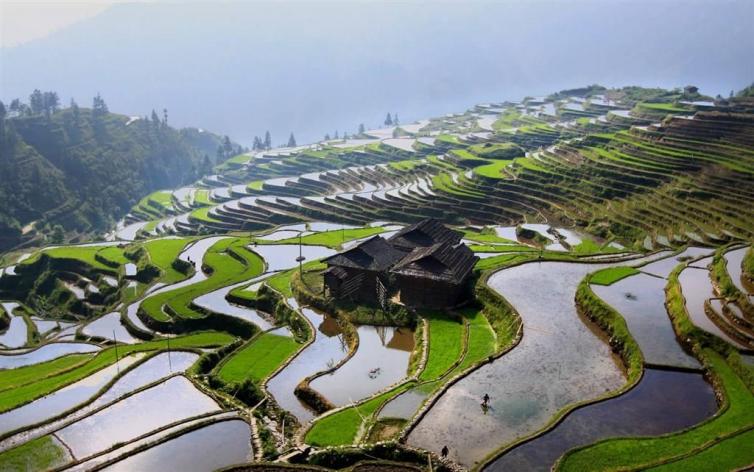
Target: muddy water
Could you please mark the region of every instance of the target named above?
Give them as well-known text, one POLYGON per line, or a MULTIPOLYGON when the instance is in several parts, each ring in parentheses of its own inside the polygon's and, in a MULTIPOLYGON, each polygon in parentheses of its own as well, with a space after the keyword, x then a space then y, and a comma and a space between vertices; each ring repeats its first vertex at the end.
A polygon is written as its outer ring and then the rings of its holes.
POLYGON ((10 302, 5 302, 1 305, 10 318, 10 323, 5 332, 0 337, 0 345, 2 345, 9 349, 17 348, 25 345, 27 341, 27 327, 23 317, 19 316, 13 315, 13 310, 19 306, 18 303, 10 302))
POLYGON ((730 251, 729 251, 724 254, 727 264, 727 270, 735 286, 744 294, 748 293, 742 282, 742 264, 743 258, 749 247, 744 247, 730 251))
POLYGON ((107 367, 92 375, 37 400, 7 412, 0 415, 0 434, 15 430, 19 428, 31 425, 59 415, 92 397, 118 374, 118 369, 124 369, 138 360, 141 356, 134 355, 121 359, 118 364, 107 367))
MULTIPOLYGON (((569 404, 598 397, 618 388, 625 383, 625 377, 606 343, 597 337, 579 317, 573 302, 576 288, 585 275, 606 265, 548 262, 533 262, 500 271, 489 278, 489 285, 504 296, 518 311, 524 322, 524 335, 517 347, 503 357, 473 372, 450 388, 419 423, 408 437, 409 444, 437 451, 445 444, 449 446, 451 459, 470 467, 495 449, 544 426, 555 413, 569 404), (486 392, 491 396, 491 406, 485 414, 480 407, 480 399, 486 392)), ((640 264, 641 260, 632 261, 631 265, 640 264)))
POLYGON ((125 471, 168 470, 187 472, 202 472, 219 469, 235 464, 248 462, 253 460, 253 452, 251 446, 251 432, 248 424, 241 420, 231 420, 220 422, 198 429, 136 454, 103 469, 107 471, 125 471))
MULTIPOLYGON (((289 269, 298 266, 296 259, 299 255, 299 246, 295 244, 291 245, 260 245, 248 247, 263 258, 267 264, 267 271, 276 271, 289 269)), ((305 259, 304 263, 335 254, 336 251, 323 246, 311 246, 303 245, 300 249, 305 259)))
POLYGON ((247 280, 246 281, 217 290, 201 296, 195 299, 193 303, 199 306, 217 313, 220 313, 240 318, 250 322, 256 325, 262 330, 267 330, 271 328, 272 324, 260 315, 256 310, 231 303, 226 300, 227 293, 236 288, 251 283, 247 280))
POLYGON ((346 363, 332 373, 320 377, 311 382, 311 386, 337 406, 348 404, 365 398, 397 382, 406 376, 409 359, 414 346, 414 332, 406 328, 367 326, 361 326, 357 328, 359 340, 358 350, 346 363))
POLYGON ((665 280, 660 278, 645 274, 637 274, 607 286, 592 285, 592 289, 599 297, 618 311, 624 318, 632 335, 639 345, 645 361, 650 364, 694 368, 699 368, 700 364, 695 358, 685 353, 676 339, 671 322, 665 308, 665 280))
POLYGON ((484 471, 527 470, 549 471, 554 462, 564 453, 573 448, 607 438, 629 436, 654 436, 668 433, 692 426, 714 414, 717 409, 714 391, 700 374, 647 369, 639 384, 624 395, 574 411, 552 430, 544 435, 512 450, 489 465, 484 471))
MULTIPOLYGON (((737 347, 742 348, 746 347, 727 335, 716 325, 709 319, 704 310, 704 304, 705 300, 716 297, 713 290, 708 270, 692 267, 687 267, 679 274, 679 281, 681 285, 681 290, 685 299, 687 311, 692 322, 698 327, 710 333, 715 335, 737 347)), ((705 259, 693 264, 696 266, 707 265, 711 260, 705 259)))
POLYGON ((0 369, 11 369, 47 361, 69 354, 76 353, 89 353, 97 351, 101 348, 93 344, 83 343, 52 343, 41 346, 37 349, 14 355, 0 355, 0 369))
POLYGON ((112 312, 99 318, 85 326, 81 331, 88 336, 94 336, 112 340, 122 343, 130 344, 139 341, 131 335, 121 323, 120 318, 120 313, 116 312, 112 312))
POLYGON ((164 382, 125 399, 113 405, 56 432, 57 437, 70 447, 75 457, 82 458, 106 449, 117 443, 124 442, 168 424, 206 413, 219 410, 219 406, 209 397, 200 391, 186 378, 180 376, 171 378, 164 382))
POLYGON ((267 383, 268 390, 282 408, 291 412, 302 422, 307 421, 313 418, 312 412, 303 405, 293 393, 295 388, 303 379, 320 371, 333 367, 345 357, 348 351, 348 346, 335 321, 331 318, 320 314, 308 308, 304 308, 300 311, 316 328, 315 339, 309 346, 304 349, 280 372, 267 383))

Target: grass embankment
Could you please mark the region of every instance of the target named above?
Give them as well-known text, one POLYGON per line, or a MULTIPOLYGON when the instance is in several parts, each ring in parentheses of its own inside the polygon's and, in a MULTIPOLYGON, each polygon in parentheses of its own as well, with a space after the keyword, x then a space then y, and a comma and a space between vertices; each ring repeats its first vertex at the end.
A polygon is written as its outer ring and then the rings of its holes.
POLYGON ((612 267, 601 270, 595 273, 590 276, 590 281, 592 284, 608 286, 630 276, 637 274, 640 271, 632 267, 624 266, 619 267, 612 267))
POLYGON ((440 313, 428 313, 424 315, 429 324, 429 351, 425 367, 419 376, 420 380, 424 381, 437 378, 450 369, 462 354, 463 348, 464 325, 461 320, 451 318, 447 315, 440 313))
POLYGON ((406 383, 358 405, 335 412, 317 421, 307 433, 305 439, 306 444, 322 447, 353 444, 363 423, 371 417, 385 402, 408 389, 413 383, 406 383))
POLYGON ((51 435, 46 435, 23 444, 0 454, 0 470, 5 471, 17 471, 50 470, 65 464, 67 455, 62 447, 58 446, 51 435))
POLYGON ((354 443, 360 432, 365 432, 376 420, 373 416, 383 405, 405 391, 416 387, 430 395, 445 384, 442 379, 448 380, 472 366, 494 354, 497 348, 496 336, 482 310, 469 308, 462 311, 464 318, 468 320, 468 344, 464 346, 465 327, 461 319, 455 319, 446 314, 434 313, 424 315, 429 324, 429 351, 425 368, 419 376, 419 383, 411 380, 391 390, 350 408, 346 408, 316 421, 306 435, 305 443, 319 446, 342 446, 354 443))
POLYGON ((464 238, 481 243, 504 243, 517 244, 517 241, 511 240, 498 236, 494 228, 492 227, 485 227, 477 231, 475 230, 467 229, 463 230, 464 238))
MULTIPOLYGON (((742 366, 738 352, 725 342, 696 327, 688 316, 678 277, 681 267, 677 267, 670 275, 666 289, 666 306, 679 339, 687 340, 691 345, 712 377, 719 393, 723 395, 723 405, 716 416, 694 427, 668 435, 646 438, 609 439, 592 445, 576 449, 563 456, 558 464, 559 470, 626 470, 643 469, 683 460, 688 466, 703 465, 695 456, 705 450, 719 444, 721 450, 727 451, 731 443, 720 442, 733 435, 746 430, 754 426, 754 396, 751 389, 754 384, 754 375, 742 366)), ((723 469, 731 469, 739 461, 754 462, 754 447, 737 451, 736 455, 722 455, 716 457, 723 469)))
POLYGON ((258 243, 287 244, 298 244, 300 240, 301 244, 325 246, 332 248, 339 248, 343 243, 379 234, 386 230, 382 227, 366 227, 362 228, 354 228, 339 230, 334 230, 315 233, 304 236, 300 238, 296 237, 273 242, 259 240, 258 243))
POLYGON ((244 347, 228 358, 226 362, 222 363, 217 370, 217 375, 223 380, 230 383, 235 383, 250 379, 255 382, 259 382, 266 378, 272 373, 284 362, 297 351, 300 346, 293 338, 269 333, 263 333, 253 339, 244 347))
POLYGON ((151 262, 162 271, 161 282, 168 284, 177 282, 186 278, 185 274, 180 272, 173 267, 173 262, 177 259, 179 255, 193 239, 178 239, 170 238, 164 239, 153 240, 143 243, 143 246, 147 252, 151 262))
MULTIPOLYGON (((22 405, 90 375, 116 362, 116 349, 112 347, 103 350, 82 363, 84 355, 75 355, 76 359, 67 364, 62 358, 38 364, 5 371, 0 384, 0 413, 22 405)), ((230 335, 214 332, 204 332, 170 339, 170 349, 185 348, 215 347, 230 343, 234 339, 230 335)), ((117 347, 117 356, 121 358, 132 353, 167 349, 167 340, 159 340, 131 345, 121 345, 117 347)))
POLYGON ((206 253, 203 260, 203 265, 211 270, 211 275, 205 280, 175 290, 164 292, 146 299, 139 308, 157 321, 170 321, 165 309, 182 318, 199 318, 205 315, 191 308, 191 302, 199 296, 228 285, 250 279, 261 274, 264 269, 264 264, 261 258, 245 247, 249 241, 244 238, 228 238, 217 242, 206 253))
POLYGON ((40 251, 36 253, 31 257, 22 262, 21 265, 31 264, 37 261, 42 254, 57 259, 66 259, 80 261, 100 271, 106 272, 111 274, 117 272, 118 265, 128 262, 123 253, 123 249, 113 246, 68 246, 64 247, 57 247, 40 251), (97 257, 100 253, 108 257, 97 257), (108 261, 111 265, 106 264, 104 261, 108 261))
POLYGON ((513 161, 509 160, 497 160, 491 162, 488 164, 477 167, 473 170, 474 174, 484 177, 492 179, 503 179, 510 176, 508 176, 503 173, 503 169, 511 165, 513 161))

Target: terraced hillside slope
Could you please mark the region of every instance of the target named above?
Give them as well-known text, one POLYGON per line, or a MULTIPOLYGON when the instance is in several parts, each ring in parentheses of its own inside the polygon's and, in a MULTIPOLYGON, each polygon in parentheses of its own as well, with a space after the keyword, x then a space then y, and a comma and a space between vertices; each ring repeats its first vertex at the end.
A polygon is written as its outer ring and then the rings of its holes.
POLYGON ((235 155, 193 184, 156 190, 137 202, 104 242, 26 249, 5 254, 0 273, 0 470, 250 470, 259 469, 542 470, 746 469, 754 465, 754 449, 746 446, 754 426, 754 209, 754 101, 746 97, 713 101, 687 90, 607 89, 592 86, 512 103, 482 104, 462 113, 364 133, 351 139, 235 155), (443 310, 410 309, 394 290, 372 305, 331 297, 324 289, 322 260, 377 235, 388 239, 410 222, 435 216, 463 234, 462 241, 479 257, 469 278, 470 302, 443 310))
POLYGON ((7 109, 0 103, 0 170, 4 177, 0 185, 0 250, 7 250, 20 243, 36 237, 36 244, 89 237, 93 234, 100 234, 122 216, 143 196, 157 189, 191 182, 208 171, 215 159, 217 148, 223 141, 220 136, 192 129, 175 130, 155 114, 151 119, 130 117, 109 113, 103 101, 95 110, 74 106, 60 110, 56 105, 45 110, 34 110, 23 104, 7 109))

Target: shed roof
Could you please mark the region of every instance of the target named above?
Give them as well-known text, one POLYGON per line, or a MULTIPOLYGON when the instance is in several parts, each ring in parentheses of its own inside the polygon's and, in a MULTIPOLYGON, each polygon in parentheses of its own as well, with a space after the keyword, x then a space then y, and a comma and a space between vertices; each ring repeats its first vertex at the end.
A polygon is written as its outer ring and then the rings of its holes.
POLYGON ((322 260, 329 266, 336 266, 381 272, 386 270, 405 256, 405 253, 394 248, 383 238, 379 236, 374 236, 352 248, 329 257, 322 260))
POLYGON ((402 275, 441 281, 457 284, 462 283, 472 270, 478 258, 468 247, 463 244, 452 245, 447 243, 438 243, 431 246, 416 248, 396 265, 390 272, 402 275))
POLYGON ((417 247, 428 247, 438 243, 447 243, 453 245, 458 244, 463 236, 460 232, 449 229, 438 220, 433 218, 428 218, 412 225, 406 227, 400 230, 388 240, 392 245, 400 249, 407 250, 411 250, 417 247))

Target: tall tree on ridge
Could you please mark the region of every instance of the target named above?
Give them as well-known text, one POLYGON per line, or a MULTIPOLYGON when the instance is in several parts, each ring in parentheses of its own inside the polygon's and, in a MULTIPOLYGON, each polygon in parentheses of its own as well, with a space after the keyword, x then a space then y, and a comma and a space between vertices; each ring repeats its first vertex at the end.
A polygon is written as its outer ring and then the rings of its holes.
POLYGON ((265 134, 264 143, 265 149, 270 150, 272 146, 271 136, 269 131, 266 131, 265 134))
POLYGON ((384 122, 385 127, 386 126, 392 126, 393 122, 392 118, 390 113, 388 112, 384 122))
POLYGON ((292 131, 291 133, 287 144, 287 146, 292 148, 297 146, 296 140, 294 135, 292 131))

